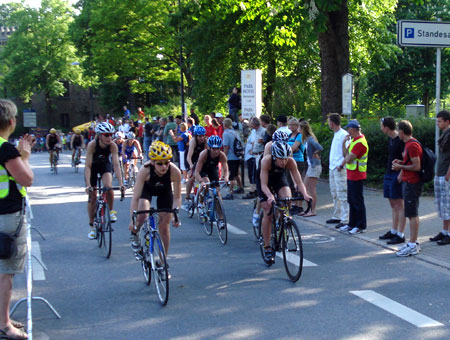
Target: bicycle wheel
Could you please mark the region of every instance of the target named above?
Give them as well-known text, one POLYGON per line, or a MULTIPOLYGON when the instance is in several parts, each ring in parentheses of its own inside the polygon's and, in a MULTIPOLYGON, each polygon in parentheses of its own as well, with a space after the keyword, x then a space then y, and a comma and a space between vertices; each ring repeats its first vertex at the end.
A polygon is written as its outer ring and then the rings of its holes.
POLYGON ((103 239, 102 229, 101 220, 101 209, 99 205, 100 204, 97 204, 94 222, 95 227, 96 231, 96 235, 97 243, 99 248, 102 247, 103 239))
POLYGON ((225 212, 222 201, 217 196, 215 199, 215 220, 217 227, 218 232, 220 241, 224 246, 227 242, 227 224, 226 219, 225 212))
POLYGON ((203 214, 203 224, 207 235, 211 235, 212 233, 213 227, 213 223, 211 219, 211 214, 210 205, 211 203, 205 201, 204 203, 205 205, 204 210, 206 210, 206 212, 207 213, 203 214))
POLYGON ((102 231, 103 243, 105 251, 105 254, 106 258, 109 258, 111 254, 112 240, 112 229, 110 217, 110 212, 109 208, 107 204, 106 203, 103 210, 102 223, 102 231))
POLYGON ((151 266, 149 250, 149 246, 148 242, 149 242, 146 238, 146 233, 148 236, 147 227, 147 220, 144 225, 141 227, 140 231, 139 238, 141 245, 141 255, 142 253, 141 265, 146 285, 150 285, 151 281, 151 266))
POLYGON ((303 264, 303 249, 302 244, 301 235, 295 221, 289 220, 284 226, 283 230, 282 243, 282 248, 284 265, 288 276, 291 281, 296 282, 300 277, 302 272, 303 264))
POLYGON ((192 218, 195 212, 195 207, 194 200, 191 199, 190 204, 188 210, 188 217, 191 218, 192 218))
MULTIPOLYGON (((76 173, 78 173, 79 161, 79 159, 77 155, 76 154, 74 161, 75 174, 76 173)), ((76 152, 77 154, 77 151, 76 152)))
POLYGON ((164 306, 166 305, 169 297, 169 282, 168 265, 166 261, 165 251, 162 242, 158 233, 155 233, 153 241, 153 251, 151 254, 151 262, 155 285, 159 301, 164 306))

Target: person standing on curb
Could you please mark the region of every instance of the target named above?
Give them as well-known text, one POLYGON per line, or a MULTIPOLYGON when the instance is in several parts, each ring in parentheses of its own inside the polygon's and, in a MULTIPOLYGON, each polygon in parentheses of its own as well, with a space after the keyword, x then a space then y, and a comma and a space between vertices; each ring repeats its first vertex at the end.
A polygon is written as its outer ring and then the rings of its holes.
POLYGON ((349 221, 347 225, 340 228, 341 231, 346 231, 351 235, 364 232, 367 227, 366 211, 363 193, 363 183, 367 176, 367 166, 369 147, 366 138, 361 132, 360 125, 357 120, 351 120, 346 127, 349 134, 344 140, 342 145, 343 153, 345 157, 344 162, 340 165, 341 169, 346 165, 347 173, 347 198, 350 208, 349 221), (345 146, 348 140, 350 141, 349 147, 345 146))
POLYGON ((450 177, 450 111, 444 110, 437 113, 437 124, 439 128, 443 133, 438 141, 439 149, 439 153, 437 163, 437 168, 436 175, 434 179, 435 197, 435 202, 439 216, 443 221, 443 228, 441 232, 434 237, 430 238, 430 241, 437 242, 438 245, 445 245, 450 244, 450 233, 449 229, 450 225, 450 187, 449 183, 450 177))
POLYGON ((337 113, 331 113, 328 117, 328 126, 334 133, 334 134, 329 154, 329 178, 330 192, 332 196, 334 205, 334 210, 331 218, 325 222, 329 224, 337 223, 338 224, 334 227, 338 229, 348 224, 349 208, 347 200, 347 173, 341 166, 344 161, 344 156, 342 146, 344 140, 348 134, 345 130, 341 128, 341 116, 337 113))
POLYGON ((8 100, 0 100, 0 231, 12 237, 17 236, 16 240, 17 252, 8 258, 1 258, 0 263, 0 338, 11 339, 28 339, 27 335, 23 328, 24 324, 11 319, 9 315, 14 275, 23 272, 27 249, 26 242, 26 224, 24 214, 24 201, 26 194, 26 188, 32 185, 34 176, 28 161, 33 146, 35 142, 34 137, 27 134, 20 140, 17 148, 8 141, 9 136, 14 132, 16 125, 17 109, 14 103, 8 100))
POLYGON ((420 178, 419 172, 421 168, 422 148, 416 139, 412 137, 413 128, 411 123, 407 120, 403 120, 398 123, 398 130, 400 139, 405 143, 405 148, 403 154, 403 160, 395 159, 392 164, 392 170, 401 172, 398 176, 398 181, 402 183, 402 190, 404 202, 404 207, 405 217, 409 219, 410 231, 410 239, 408 243, 398 249, 397 256, 406 257, 406 256, 417 255, 420 251, 420 247, 417 242, 419 226, 419 218, 418 214, 419 200, 423 187, 423 183, 420 178))
POLYGON ((395 121, 392 117, 386 117, 381 119, 380 126, 382 132, 389 137, 388 150, 388 156, 386 170, 383 181, 383 187, 384 197, 388 199, 392 210, 392 228, 378 239, 382 240, 387 240, 387 244, 399 244, 405 242, 404 232, 406 224, 406 219, 404 215, 404 208, 401 184, 397 180, 400 171, 392 171, 392 160, 402 158, 402 153, 404 149, 404 142, 399 138, 395 121))
POLYGON ((227 161, 229 172, 229 178, 230 182, 229 189, 229 194, 223 197, 224 200, 233 200, 233 189, 236 183, 242 191, 244 190, 241 179, 239 173, 240 160, 239 156, 235 154, 234 146, 236 138, 240 141, 238 133, 234 130, 232 125, 233 123, 230 118, 226 118, 223 123, 224 128, 223 139, 224 152, 227 157, 227 161))

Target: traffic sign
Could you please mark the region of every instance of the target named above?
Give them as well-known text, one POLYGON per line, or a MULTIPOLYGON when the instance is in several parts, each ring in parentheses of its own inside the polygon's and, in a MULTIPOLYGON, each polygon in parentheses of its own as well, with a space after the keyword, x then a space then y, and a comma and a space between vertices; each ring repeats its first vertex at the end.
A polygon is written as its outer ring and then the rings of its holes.
POLYGON ((450 47, 450 22, 434 22, 410 20, 400 20, 397 24, 397 41, 400 46, 432 47, 450 47))
POLYGON ((37 126, 36 113, 35 111, 24 110, 23 115, 23 123, 24 127, 35 127, 37 126))

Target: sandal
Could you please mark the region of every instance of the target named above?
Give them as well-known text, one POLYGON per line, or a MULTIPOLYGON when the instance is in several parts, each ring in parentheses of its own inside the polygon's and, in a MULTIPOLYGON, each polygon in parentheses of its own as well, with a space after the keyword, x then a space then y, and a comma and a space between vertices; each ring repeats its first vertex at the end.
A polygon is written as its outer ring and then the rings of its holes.
POLYGON ((25 326, 23 322, 22 324, 22 322, 11 319, 10 320, 11 324, 16 328, 21 329, 19 328, 24 328, 25 326))
POLYGON ((18 330, 18 334, 16 335, 10 335, 6 334, 13 328, 10 326, 9 326, 2 330, 0 328, 0 339, 19 340, 23 340, 28 339, 27 333, 22 329, 16 329, 18 330))
POLYGON ((316 213, 312 213, 310 212, 307 214, 301 215, 304 217, 311 217, 316 216, 316 213))

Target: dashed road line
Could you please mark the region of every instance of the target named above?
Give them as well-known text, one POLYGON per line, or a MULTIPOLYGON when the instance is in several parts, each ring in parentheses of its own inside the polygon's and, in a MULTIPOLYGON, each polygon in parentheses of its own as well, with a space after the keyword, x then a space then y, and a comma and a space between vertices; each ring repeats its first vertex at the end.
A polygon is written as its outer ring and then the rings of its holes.
MULTIPOLYGON (((286 253, 287 257, 287 261, 295 265, 296 264, 299 262, 299 256, 296 255, 291 253, 286 253)), ((304 257, 303 262, 303 267, 314 267, 319 265, 307 260, 304 257)), ((281 252, 277 252, 276 255, 281 258, 283 258, 283 254, 281 252)))
POLYGON ((420 328, 433 327, 443 326, 443 324, 426 316, 411 309, 397 302, 386 297, 371 290, 364 290, 360 291, 351 291, 349 292, 363 299, 368 302, 373 304, 382 309, 420 328))

